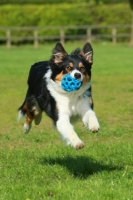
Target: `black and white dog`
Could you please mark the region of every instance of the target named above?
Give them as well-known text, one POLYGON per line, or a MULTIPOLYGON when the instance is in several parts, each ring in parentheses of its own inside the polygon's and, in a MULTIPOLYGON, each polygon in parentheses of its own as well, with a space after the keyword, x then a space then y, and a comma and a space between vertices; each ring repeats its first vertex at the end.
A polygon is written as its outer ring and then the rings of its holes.
POLYGON ((24 132, 27 133, 30 129, 32 125, 32 120, 37 125, 41 122, 42 116, 42 111, 44 111, 53 121, 57 129, 65 141, 67 145, 71 145, 76 149, 80 149, 84 147, 84 142, 79 138, 70 122, 70 118, 73 116, 80 116, 84 124, 91 132, 96 132, 100 129, 99 124, 97 118, 93 109, 93 103, 91 91, 91 70, 93 59, 93 50, 89 42, 85 44, 82 50, 78 49, 74 50, 69 56, 63 47, 61 43, 57 43, 55 47, 52 52, 52 58, 48 61, 44 61, 36 63, 32 66, 29 73, 28 82, 28 88, 26 96, 24 101, 22 105, 19 109, 19 119, 26 115, 26 121, 24 124, 24 132), (67 74, 68 74, 76 79, 78 79, 82 82, 81 87, 77 90, 70 92, 63 90, 61 86, 61 79, 67 74))

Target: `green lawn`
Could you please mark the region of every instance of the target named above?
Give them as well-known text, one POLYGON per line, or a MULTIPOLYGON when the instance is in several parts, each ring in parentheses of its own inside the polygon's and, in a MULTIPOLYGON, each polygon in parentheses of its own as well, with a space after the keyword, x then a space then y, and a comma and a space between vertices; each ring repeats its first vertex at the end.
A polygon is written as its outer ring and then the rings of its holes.
MULTIPOLYGON (((44 46, 40 46, 39 49, 35 49, 31 46, 15 47, 9 50, 4 47, 0 47, 0 111, 1 161, 0 167, 1 169, 0 200, 41 200, 45 199, 62 200, 133 200, 133 49, 125 45, 112 46, 111 44, 101 45, 103 44, 92 44, 94 49, 94 60, 92 81, 93 87, 93 95, 95 106, 95 110, 101 126, 99 133, 93 134, 84 128, 81 121, 75 124, 75 128, 79 136, 86 144, 84 149, 77 151, 71 147, 65 145, 59 137, 58 133, 55 129, 50 119, 44 113, 42 123, 38 126, 33 125, 29 134, 24 134, 22 127, 24 120, 17 122, 17 109, 21 104, 24 98, 27 87, 26 84, 29 68, 35 62, 50 58, 52 50, 55 44, 45 44, 44 46)), ((80 42, 78 43, 66 43, 65 47, 69 53, 77 47, 82 47, 84 44, 80 42)))

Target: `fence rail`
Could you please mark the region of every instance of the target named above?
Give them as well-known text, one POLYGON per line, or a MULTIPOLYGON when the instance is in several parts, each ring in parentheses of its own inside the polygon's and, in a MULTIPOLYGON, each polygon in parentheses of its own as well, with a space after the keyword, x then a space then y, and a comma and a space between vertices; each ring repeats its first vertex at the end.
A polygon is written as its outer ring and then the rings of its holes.
POLYGON ((0 33, 3 32, 6 34, 4 36, 0 36, 0 41, 2 41, 6 43, 6 47, 9 48, 11 47, 13 41, 33 41, 34 46, 36 49, 39 45, 39 41, 50 40, 60 40, 61 43, 65 43, 66 38, 67 39, 85 39, 85 40, 90 42, 94 39, 110 39, 114 45, 115 44, 117 43, 118 38, 126 38, 130 39, 131 35, 131 29, 133 28, 130 23, 125 25, 105 25, 107 26, 102 25, 98 25, 72 26, 53 26, 33 27, 0 27, 0 33), (48 31, 50 30, 55 30, 59 32, 59 34, 55 35, 39 35, 39 31, 48 31), (64 33, 69 30, 85 30, 85 34, 74 34, 72 35, 64 33), (24 36, 19 35, 20 30, 21 32, 25 31, 29 31, 32 32, 28 35, 24 36), (104 32, 105 29, 108 33, 109 34, 99 33, 101 34, 97 33, 100 31, 104 32), (124 31, 124 33, 120 33, 122 29, 126 29, 128 31, 124 31), (15 36, 12 34, 15 33, 15 36))

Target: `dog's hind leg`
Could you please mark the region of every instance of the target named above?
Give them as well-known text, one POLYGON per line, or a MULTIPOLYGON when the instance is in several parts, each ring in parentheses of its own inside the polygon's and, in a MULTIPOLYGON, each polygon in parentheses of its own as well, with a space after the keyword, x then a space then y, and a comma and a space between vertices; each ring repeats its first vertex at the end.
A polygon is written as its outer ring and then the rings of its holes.
POLYGON ((42 111, 39 106, 36 100, 36 103, 34 107, 33 106, 34 116, 35 116, 34 121, 35 125, 39 125, 41 121, 42 117, 42 111))
POLYGON ((32 124, 33 119, 36 125, 38 125, 41 121, 42 116, 42 112, 35 97, 31 95, 31 96, 26 97, 25 101, 24 102, 20 108, 19 109, 19 115, 18 119, 19 119, 24 116, 26 116, 26 122, 24 124, 24 132, 27 133, 30 131, 32 124))
POLYGON ((24 128, 24 132, 27 133, 30 131, 32 124, 32 122, 34 118, 34 112, 29 110, 27 103, 28 102, 26 102, 23 107, 23 110, 27 111, 26 112, 26 120, 23 127, 24 128))

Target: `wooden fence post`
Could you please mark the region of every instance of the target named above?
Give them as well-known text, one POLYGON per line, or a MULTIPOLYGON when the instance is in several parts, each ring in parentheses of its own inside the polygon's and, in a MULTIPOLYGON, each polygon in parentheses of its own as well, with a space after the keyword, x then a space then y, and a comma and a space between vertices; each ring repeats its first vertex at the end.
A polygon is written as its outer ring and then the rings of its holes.
POLYGON ((6 31, 6 47, 9 49, 11 46, 11 31, 12 30, 8 29, 6 31))
POLYGON ((117 31, 116 27, 113 27, 112 30, 112 42, 115 46, 117 42, 117 31))
MULTIPOLYGON (((39 42, 42 38, 46 38, 46 40, 57 39, 59 39, 62 44, 66 43, 65 42, 65 39, 83 39, 85 38, 88 42, 92 42, 93 37, 95 36, 97 40, 97 38, 102 38, 104 37, 108 39, 108 37, 109 37, 114 45, 116 44, 118 39, 121 37, 125 38, 128 37, 129 37, 129 31, 128 31, 123 34, 118 34, 120 28, 131 28, 131 39, 130 45, 133 46, 133 21, 131 26, 131 24, 115 25, 109 25, 105 26, 97 25, 93 26, 89 25, 83 26, 60 26, 54 27, 52 26, 42 27, 41 30, 57 30, 58 32, 58 34, 50 36, 46 35, 48 36, 42 35, 44 36, 39 37, 39 32, 40 28, 38 27, 0 27, 0 31, 5 32, 5 36, 3 37, 1 36, 2 34, 0 33, 0 41, 4 41, 6 42, 6 46, 7 48, 11 48, 12 43, 12 39, 19 41, 20 40, 24 42, 25 42, 25 39, 33 42, 35 48, 38 48, 39 44, 39 42), (67 29, 76 30, 83 30, 83 29, 87 32, 83 35, 73 35, 65 35, 65 30, 69 30, 67 29), (97 30, 102 29, 106 29, 106 28, 110 30, 110 32, 109 34, 99 33, 99 31, 97 31, 98 33, 93 36, 93 30, 95 29, 97 30), (32 36, 28 34, 25 37, 19 36, 18 31, 24 31, 24 30, 32 32, 32 36), (12 30, 13 32, 17 31, 17 32, 14 37, 13 35, 12 37, 12 30)), ((132 21, 133 19, 133 11, 132 13, 132 21)))
POLYGON ((62 29, 60 29, 60 41, 64 46, 65 41, 65 37, 64 30, 62 29))
POLYGON ((38 30, 34 30, 34 48, 38 48, 39 44, 38 46, 39 43, 38 42, 38 30))
POLYGON ((87 28, 87 42, 90 42, 91 44, 91 28, 87 28))

